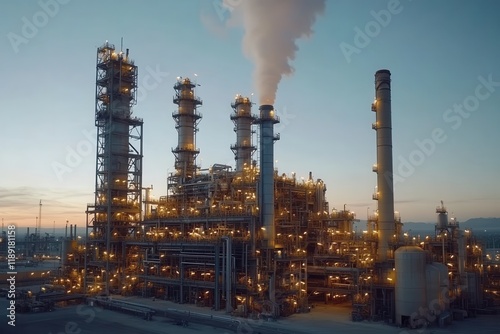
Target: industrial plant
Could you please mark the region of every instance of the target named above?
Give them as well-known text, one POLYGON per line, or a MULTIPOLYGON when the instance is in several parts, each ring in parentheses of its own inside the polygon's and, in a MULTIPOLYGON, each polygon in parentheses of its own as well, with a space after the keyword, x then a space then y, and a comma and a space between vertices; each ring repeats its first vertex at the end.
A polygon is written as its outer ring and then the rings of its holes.
POLYGON ((379 206, 368 218, 366 230, 356 233, 353 224, 360 220, 345 206, 340 210, 331 209, 326 199, 326 184, 311 171, 306 179, 280 172, 274 165, 274 143, 281 138, 273 126, 280 122, 273 105, 260 105, 257 109, 249 97, 238 95, 228 105, 228 118, 234 123, 235 141, 230 147, 235 159, 235 165, 215 164, 203 170, 197 163, 198 150, 196 137, 202 118, 200 111, 203 101, 197 94, 197 83, 186 77, 178 77, 173 84, 173 102, 177 107, 172 116, 178 134, 176 146, 171 149, 175 159, 174 171, 169 174, 165 190, 154 189, 159 195, 153 197, 153 187, 143 186, 143 120, 132 112, 137 100, 138 70, 127 49, 123 52, 107 42, 97 49, 95 112, 97 147, 95 174, 95 201, 87 205, 86 235, 83 242, 78 242, 73 235, 63 243, 62 261, 69 291, 89 295, 133 295, 199 305, 244 317, 278 318, 300 312, 309 312, 313 304, 352 303, 352 320, 384 321, 414 328, 431 323, 445 325, 460 316, 472 315, 488 301, 482 291, 498 287, 499 268, 486 269, 482 247, 469 230, 461 230, 457 220, 449 217, 443 203, 436 209, 437 221, 434 236, 413 236, 405 233, 399 216, 394 209, 391 107, 391 73, 385 69, 375 72, 375 101, 370 105, 373 112, 377 161, 372 167, 377 176, 377 187, 373 197, 379 206))

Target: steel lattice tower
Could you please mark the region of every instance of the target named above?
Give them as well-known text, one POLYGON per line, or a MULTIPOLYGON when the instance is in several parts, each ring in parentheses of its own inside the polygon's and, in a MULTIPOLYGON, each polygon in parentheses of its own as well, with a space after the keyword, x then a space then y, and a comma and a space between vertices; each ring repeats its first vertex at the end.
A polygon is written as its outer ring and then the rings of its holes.
POLYGON ((95 203, 87 207, 87 252, 90 256, 86 264, 106 272, 104 288, 109 292, 110 274, 122 274, 126 261, 125 249, 122 243, 126 236, 134 233, 141 219, 141 210, 143 126, 143 120, 132 116, 132 106, 136 104, 138 69, 129 58, 128 48, 125 53, 116 51, 114 45, 107 43, 97 49, 95 123, 97 130, 96 176, 95 183, 95 203))

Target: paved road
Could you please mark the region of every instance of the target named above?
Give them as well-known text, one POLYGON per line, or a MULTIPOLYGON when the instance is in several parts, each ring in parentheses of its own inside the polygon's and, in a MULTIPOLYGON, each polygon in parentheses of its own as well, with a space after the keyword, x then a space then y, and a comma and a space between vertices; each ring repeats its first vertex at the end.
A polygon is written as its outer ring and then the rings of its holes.
MULTIPOLYGON (((12 333, 19 334, 31 333, 42 334, 112 334, 116 333, 131 334, 144 333, 157 334, 161 333, 182 334, 196 333, 209 334, 260 334, 295 333, 319 334, 342 333, 368 334, 372 333, 395 334, 436 334, 459 333, 490 334, 498 333, 499 315, 493 316, 481 316, 477 318, 454 322, 449 328, 441 329, 435 327, 411 331, 377 323, 364 322, 356 323, 350 322, 348 315, 350 308, 318 306, 311 313, 299 314, 273 322, 267 322, 247 320, 240 318, 241 326, 236 329, 217 329, 212 326, 189 322, 188 327, 182 327, 174 324, 172 320, 158 316, 154 316, 152 321, 144 320, 138 317, 86 305, 80 305, 63 308, 59 308, 52 312, 25 314, 16 314, 16 328, 7 325, 6 311, 1 312, 0 334, 12 333)), ((196 307, 192 305, 182 305, 160 301, 151 302, 146 299, 136 298, 127 298, 127 300, 142 304, 157 309, 178 308, 185 311, 189 309, 193 312, 201 312, 210 313, 209 309, 196 307)), ((0 309, 5 310, 8 304, 6 299, 0 297, 0 309)), ((213 316, 225 316, 219 312, 213 316)))
MULTIPOLYGON (((112 334, 116 333, 125 334, 150 333, 151 334, 167 333, 176 334, 192 333, 215 334, 215 333, 222 334, 222 332, 213 328, 195 324, 189 324, 188 327, 183 327, 173 324, 170 320, 157 317, 152 321, 144 320, 138 317, 102 309, 98 307, 92 307, 85 305, 80 305, 63 308, 59 308, 52 312, 21 314, 16 314, 16 327, 7 326, 7 319, 3 310, 0 326, 0 333, 4 334, 26 334, 30 333, 43 334, 112 334)), ((5 310, 7 306, 6 299, 0 298, 0 309, 5 310)))

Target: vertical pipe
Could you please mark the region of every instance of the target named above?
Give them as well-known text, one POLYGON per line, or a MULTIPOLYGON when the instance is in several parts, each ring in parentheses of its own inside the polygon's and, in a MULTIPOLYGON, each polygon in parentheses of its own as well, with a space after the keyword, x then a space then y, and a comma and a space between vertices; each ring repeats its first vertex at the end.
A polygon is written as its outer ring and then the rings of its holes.
POLYGON ((259 194, 259 205, 261 221, 263 228, 263 234, 265 243, 268 248, 274 248, 275 244, 274 208, 274 141, 278 139, 274 134, 274 124, 280 121, 275 115, 274 109, 272 105, 260 105, 260 117, 258 121, 260 125, 260 171, 259 194))
POLYGON ((84 271, 83 269, 84 274, 83 276, 84 294, 87 294, 87 260, 89 245, 88 240, 89 235, 88 232, 88 228, 89 224, 88 223, 88 219, 89 215, 87 213, 86 216, 86 221, 85 234, 84 263, 84 271))
POLYGON ((226 302, 226 312, 233 312, 232 301, 232 239, 228 236, 224 238, 226 242, 226 251, 225 253, 226 257, 225 262, 226 266, 225 270, 226 302))
POLYGON ((215 276, 214 293, 215 311, 219 311, 220 309, 220 290, 219 286, 220 272, 220 244, 216 244, 214 253, 215 257, 215 276))
POLYGON ((151 187, 145 188, 146 193, 145 194, 145 218, 149 218, 151 214, 151 191, 153 188, 152 184, 151 187))
POLYGON ((389 243, 391 236, 395 233, 393 182, 392 134, 391 107, 391 86, 390 71, 383 69, 376 72, 375 77, 375 83, 376 99, 374 105, 376 113, 377 149, 377 174, 378 196, 378 210, 379 214, 378 219, 378 234, 379 238, 378 242, 377 259, 382 262, 387 260, 389 251, 389 243))
MULTIPOLYGON (((183 298, 184 292, 184 268, 183 264, 184 258, 181 254, 180 259, 180 264, 179 268, 180 274, 180 304, 183 304, 184 302, 184 296, 183 298)), ((183 249, 180 250, 183 251, 183 249)))
POLYGON ((461 280, 465 271, 466 263, 466 242, 464 233, 462 230, 458 230, 459 234, 457 242, 458 252, 458 269, 461 280))

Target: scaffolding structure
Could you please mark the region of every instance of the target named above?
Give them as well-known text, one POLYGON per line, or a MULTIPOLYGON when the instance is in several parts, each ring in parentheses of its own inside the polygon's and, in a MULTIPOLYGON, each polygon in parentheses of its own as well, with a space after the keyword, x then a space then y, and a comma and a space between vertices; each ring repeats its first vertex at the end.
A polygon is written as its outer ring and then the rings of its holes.
MULTIPOLYGON (((443 203, 437 210, 436 235, 423 237, 405 232, 398 212, 392 212, 392 187, 379 187, 374 196, 378 203, 378 210, 367 214, 367 230, 358 232, 352 225, 360 220, 344 205, 343 210, 330 209, 323 180, 313 178, 312 171, 307 178, 298 180, 295 174, 281 174, 274 166, 274 143, 279 137, 272 128, 279 120, 272 105, 261 105, 259 117, 251 114, 251 99, 237 95, 229 118, 235 123, 236 143, 230 147, 235 156, 236 167, 217 163, 203 170, 197 164, 196 132, 202 116, 196 109, 203 102, 195 93, 196 84, 188 78, 176 78, 173 102, 179 107, 172 115, 178 132, 176 148, 172 149, 175 159, 175 170, 167 177, 167 193, 155 199, 151 194, 153 187, 142 187, 142 120, 131 116, 137 85, 137 68, 126 53, 115 51, 114 46, 106 43, 97 50, 96 111, 97 142, 95 202, 87 206, 86 242, 84 247, 68 243, 64 257, 69 277, 66 284, 77 286, 83 280, 81 291, 87 294, 116 293, 163 299, 209 307, 242 316, 275 318, 309 310, 312 303, 352 303, 352 320, 368 319, 394 322, 396 309, 396 250, 406 246, 416 246, 426 251, 428 263, 440 262, 449 268, 449 307, 472 310, 482 306, 483 253, 471 231, 461 231, 455 218, 449 221, 443 203), (255 148, 251 138, 258 133, 260 163, 252 159, 255 148), (381 219, 381 206, 385 211, 381 219)), ((392 159, 388 153, 387 132, 390 107, 376 101, 372 107, 379 118, 374 126, 379 134, 381 160, 374 167, 380 185, 387 180, 380 174, 392 171, 392 159)), ((498 268, 490 265, 487 270, 489 287, 497 289, 498 268)), ((384 77, 383 87, 389 87, 388 70, 378 73, 384 77)))
POLYGON ((85 277, 93 280, 96 275, 104 273, 105 285, 97 287, 109 293, 111 271, 121 275, 126 259, 126 250, 123 240, 137 229, 141 217, 142 195, 142 140, 143 120, 132 116, 132 108, 136 101, 138 68, 129 57, 129 51, 117 51, 114 45, 107 42, 97 49, 96 73, 95 124, 97 131, 96 173, 95 188, 95 202, 87 205, 87 216, 86 229, 87 251, 86 262, 87 272, 85 277))

